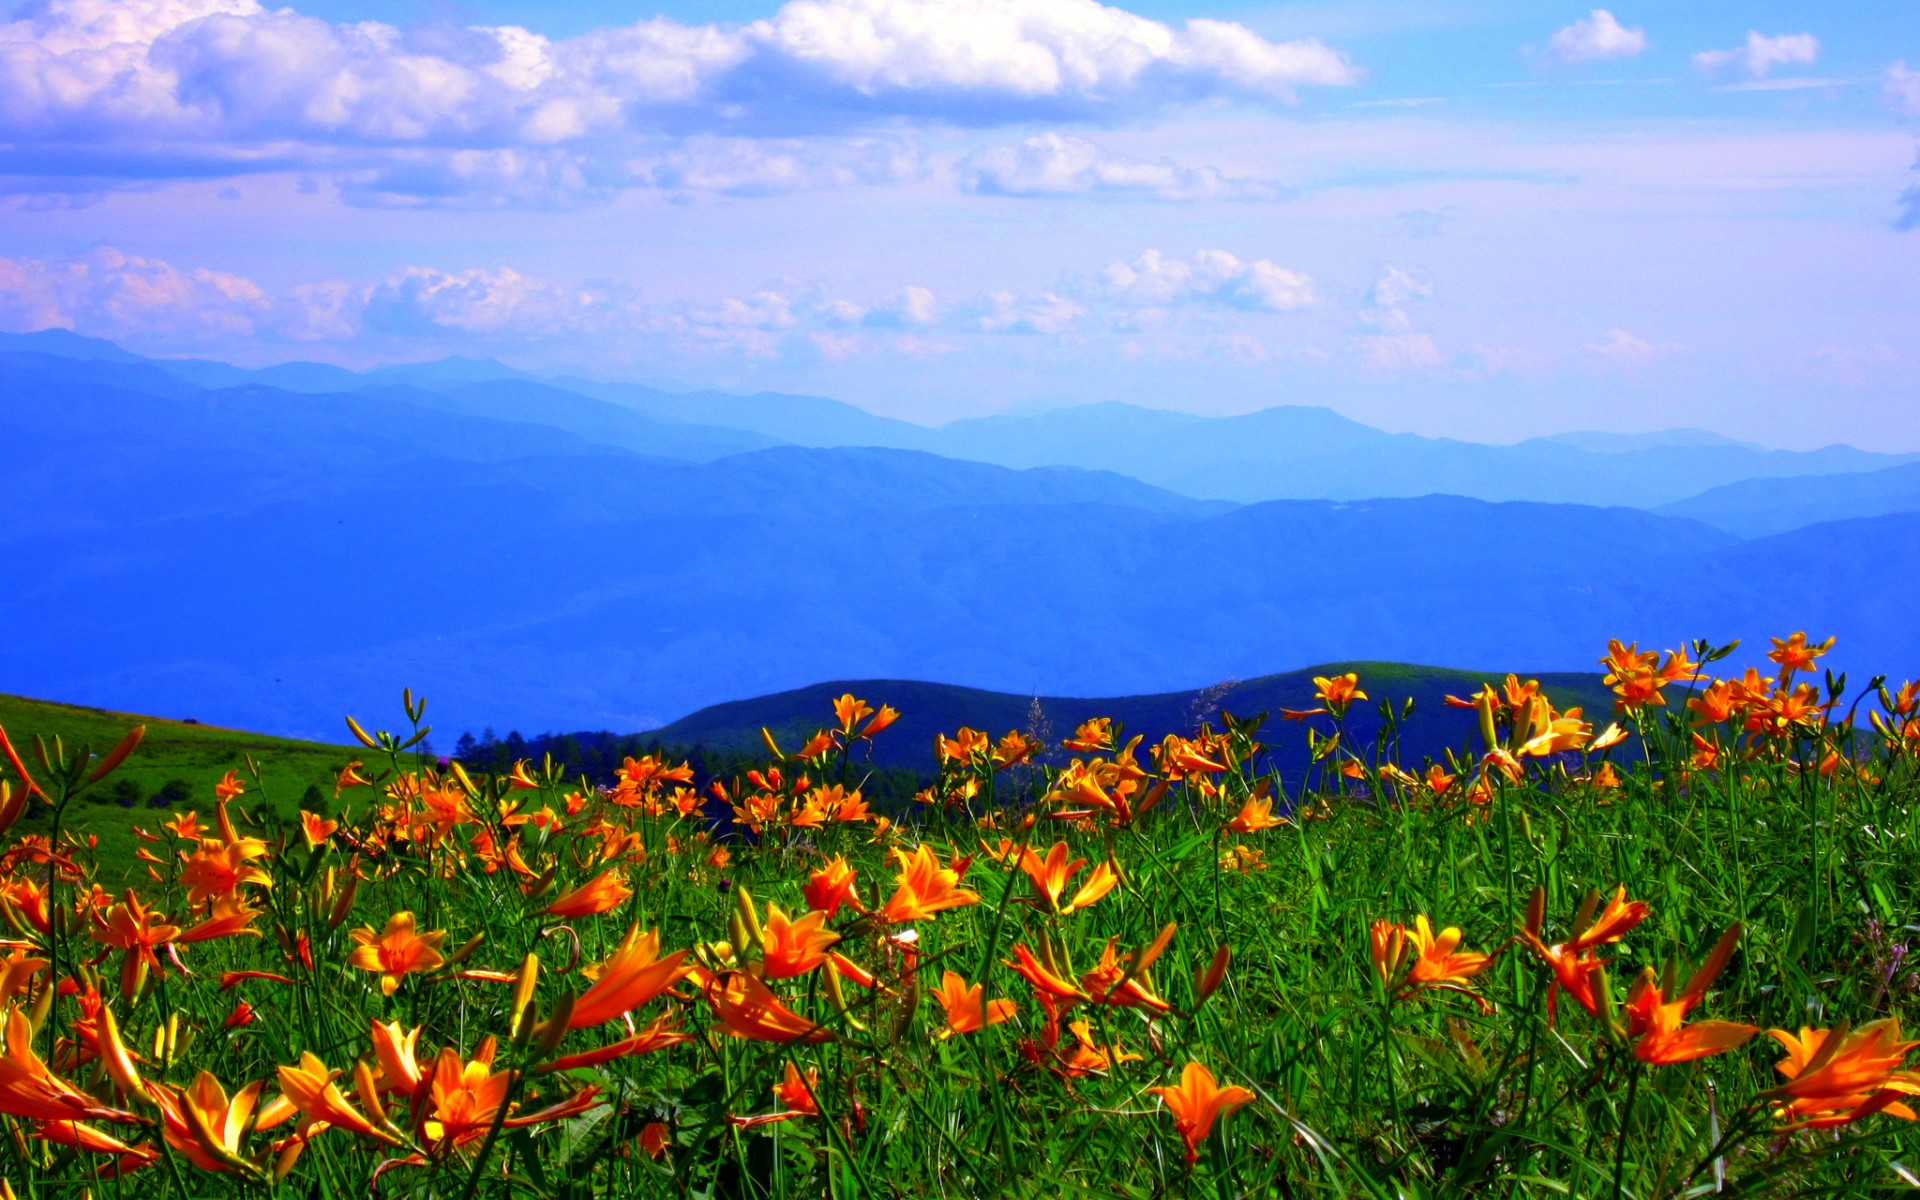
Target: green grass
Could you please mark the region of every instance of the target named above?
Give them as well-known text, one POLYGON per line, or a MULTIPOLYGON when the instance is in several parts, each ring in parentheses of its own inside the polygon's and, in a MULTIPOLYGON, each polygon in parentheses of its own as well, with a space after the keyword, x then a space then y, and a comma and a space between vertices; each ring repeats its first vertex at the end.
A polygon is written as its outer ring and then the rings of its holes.
MULTIPOLYGON (((464 1062, 487 1034, 503 1039, 497 1067, 585 1051, 625 1036, 619 1023, 570 1031, 552 1047, 512 1044, 508 985, 410 974, 390 998, 349 965, 348 931, 408 910, 452 947, 483 937, 467 966, 512 972, 532 953, 544 963, 532 1007, 550 1015, 586 986, 576 965, 602 961, 632 923, 719 972, 758 957, 737 907, 742 891, 798 915, 809 872, 845 854, 871 910, 895 893, 891 845, 975 856, 963 882, 981 901, 911 922, 918 939, 909 957, 876 920, 844 910, 829 922, 847 955, 879 976, 881 990, 847 986, 843 1012, 819 970, 769 983, 782 1002, 834 1035, 816 1045, 721 1037, 718 1012, 693 979, 639 1007, 637 1023, 669 1014, 692 1042, 527 1081, 522 1113, 598 1087, 581 1113, 533 1131, 481 1130, 462 1148, 437 1154, 429 1098, 378 1102, 426 1160, 382 1174, 378 1194, 565 1198, 596 1196, 1626 1196, 1749 1195, 1894 1195, 1920 1150, 1913 1125, 1884 1113, 1837 1132, 1777 1133, 1765 1099, 1781 1051, 1765 1036, 1699 1062, 1641 1068, 1626 1041, 1564 997, 1548 1021, 1545 970, 1514 938, 1534 889, 1544 891, 1547 942, 1563 942, 1585 894, 1622 885, 1652 913, 1605 955, 1616 1001, 1643 967, 1675 962, 1681 980, 1732 923, 1744 928, 1733 959, 1689 1018, 1789 1028, 1911 1017, 1920 986, 1909 949, 1920 920, 1920 779, 1912 762, 1835 725, 1803 728, 1721 771, 1690 771, 1678 697, 1609 755, 1622 784, 1609 790, 1583 780, 1599 759, 1531 760, 1523 782, 1498 784, 1484 806, 1389 784, 1322 771, 1281 795, 1314 818, 1243 836, 1221 828, 1255 789, 1271 783, 1241 734, 1217 797, 1180 783, 1137 822, 1054 822, 1056 769, 949 769, 941 789, 980 785, 963 806, 922 806, 879 842, 866 824, 770 829, 715 865, 691 820, 588 802, 563 830, 501 823, 505 812, 565 811, 571 780, 543 780, 531 791, 482 780, 474 817, 437 848, 373 819, 370 792, 352 797, 364 882, 349 918, 331 926, 323 870, 348 862, 343 842, 311 853, 297 837, 272 849, 261 936, 183 947, 191 978, 169 972, 113 1006, 136 1046, 175 1013, 198 1035, 177 1062, 147 1061, 146 1076, 182 1083, 204 1067, 233 1087, 315 1052, 336 1070, 371 1058, 370 1022, 419 1026, 422 1059, 446 1045, 464 1062), (1022 1052, 1045 1035, 1035 993, 1007 965, 1015 945, 1055 944, 1084 973, 1111 940, 1123 951, 1147 945, 1171 921, 1176 933, 1147 979, 1169 1011, 1081 1004, 1092 1039, 1139 1057, 1069 1080, 1022 1052), (1368 953, 1371 924, 1423 915, 1464 930, 1466 948, 1499 953, 1468 995, 1437 991, 1389 1004, 1368 953), (1119 865, 1124 882, 1084 911, 1061 916, 1036 903, 1026 875, 981 853, 1001 837, 1119 865), (1194 1060, 1254 1098, 1218 1125, 1191 1168, 1158 1096, 1194 1060), (540 910, 603 868, 596 817, 630 826, 647 849, 618 863, 635 894, 611 914, 562 920, 540 910), (1012 1021, 944 1039, 932 993, 947 969, 1019 1004, 1012 1021), (729 1119, 770 1113, 787 1063, 818 1070, 817 1116, 746 1128, 729 1119), (481 830, 498 846, 517 834, 528 874, 485 870, 481 830), (1224 944, 1234 956, 1221 990, 1201 1004, 1194 976, 1224 944), (290 974, 299 984, 217 988, 220 971, 242 967, 290 974), (1264 870, 1223 870, 1220 853, 1238 845, 1259 852, 1264 870), (666 1127, 668 1154, 651 1160, 638 1138, 655 1121, 666 1127), (1830 743, 1857 754, 1860 766, 1815 772, 1830 743), (252 1025, 221 1029, 237 996, 255 1008, 252 1025), (306 934, 314 972, 282 950, 306 934)), ((166 1159, 122 1183, 86 1179, 83 1165, 0 1136, 0 1171, 45 1195, 174 1197, 265 1193, 166 1159)), ((336 1129, 317 1136, 278 1193, 357 1198, 395 1152, 336 1129)), ((795 776, 858 783, 856 760, 781 763, 786 817, 795 776)), ((142 891, 162 910, 183 915, 187 899, 174 880, 142 891)), ((242 1150, 264 1164, 285 1127, 247 1137, 242 1150)), ((103 948, 85 937, 54 953, 62 968, 103 948)), ((121 955, 102 961, 102 990, 114 994, 121 955)), ((1260 736, 1303 741, 1301 726, 1272 724, 1260 736)), ((69 1027, 74 1009, 62 1001, 50 1037, 69 1027)), ((72 1075, 110 1095, 96 1067, 72 1075)))
MULTIPOLYGON (((251 756, 262 773, 259 786, 248 780, 242 807, 274 822, 293 818, 308 787, 318 788, 328 805, 332 804, 336 775, 348 762, 366 755, 349 748, 273 737, 235 730, 0 694, 0 723, 32 770, 34 740, 60 738, 70 752, 86 745, 97 755, 108 752, 130 728, 143 725, 147 731, 138 752, 107 781, 73 802, 65 826, 98 837, 100 858, 108 883, 145 877, 145 870, 130 857, 140 843, 132 831, 136 825, 151 831, 175 809, 191 809, 206 817, 214 811, 214 787, 228 770, 239 771, 246 778, 245 760, 251 756), (167 810, 150 807, 147 801, 176 780, 187 784, 190 802, 167 810), (134 808, 122 808, 113 797, 124 781, 127 796, 137 798, 134 808)), ((46 833, 50 825, 50 811, 36 804, 15 832, 46 833)))

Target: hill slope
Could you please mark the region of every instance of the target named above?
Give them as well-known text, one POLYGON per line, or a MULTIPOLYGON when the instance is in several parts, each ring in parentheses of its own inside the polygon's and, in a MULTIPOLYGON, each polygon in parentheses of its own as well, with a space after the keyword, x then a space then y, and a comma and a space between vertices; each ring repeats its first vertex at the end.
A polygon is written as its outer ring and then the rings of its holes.
MULTIPOLYGON (((1098 698, 1019 695, 917 681, 872 679, 835 681, 707 707, 652 732, 665 743, 752 752, 762 745, 761 728, 769 729, 788 750, 830 721, 832 699, 849 692, 874 704, 889 703, 903 715, 872 744, 871 762, 926 771, 934 764, 932 738, 968 726, 996 738, 1007 730, 1047 729, 1051 760, 1065 761, 1057 743, 1087 719, 1110 716, 1124 727, 1124 738, 1140 733, 1150 745, 1171 732, 1190 736, 1204 719, 1219 728, 1221 711, 1243 718, 1269 713, 1262 737, 1283 773, 1294 779, 1308 766, 1304 731, 1280 718, 1280 710, 1314 708, 1314 676, 1357 672, 1370 699, 1349 711, 1347 730, 1351 743, 1366 753, 1381 725, 1377 704, 1390 701, 1396 710, 1411 697, 1416 713, 1399 745, 1400 761, 1416 765, 1423 757, 1443 761, 1447 748, 1464 751, 1476 736, 1474 713, 1445 706, 1445 695, 1469 695, 1497 675, 1393 663, 1346 662, 1219 684, 1211 688, 1155 694, 1098 698)), ((1596 673, 1534 673, 1559 708, 1584 706, 1589 719, 1604 724, 1612 700, 1596 673)))

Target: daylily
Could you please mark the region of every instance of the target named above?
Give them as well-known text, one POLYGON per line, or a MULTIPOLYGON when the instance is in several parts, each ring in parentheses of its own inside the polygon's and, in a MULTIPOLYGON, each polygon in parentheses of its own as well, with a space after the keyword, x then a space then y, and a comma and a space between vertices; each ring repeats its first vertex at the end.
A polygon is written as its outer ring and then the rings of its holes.
MULTIPOLYGON (((298 1066, 281 1065, 277 1072, 282 1096, 291 1107, 310 1120, 320 1122, 392 1145, 399 1145, 400 1138, 376 1124, 350 1102, 334 1082, 335 1076, 318 1057, 310 1052, 303 1052, 298 1066)), ((267 1124, 264 1115, 261 1122, 263 1128, 267 1124)))
POLYGON ((786 1007, 762 981, 747 972, 731 971, 720 974, 707 982, 704 992, 719 1022, 721 1031, 731 1036, 783 1043, 799 1041, 814 1042, 832 1039, 833 1034, 786 1007))
POLYGON ((1272 799, 1255 796, 1248 799, 1237 814, 1227 822, 1226 827, 1236 833, 1249 834, 1284 824, 1286 819, 1270 815, 1273 805, 1272 799))
POLYGON ((911 854, 897 849, 893 851, 900 868, 896 890, 878 915, 881 920, 890 923, 904 923, 928 919, 938 912, 979 903, 979 894, 958 886, 970 859, 962 857, 951 866, 941 866, 929 845, 921 844, 911 854))
POLYGON ((1427 988, 1468 991, 1466 981, 1484 970, 1493 959, 1490 955, 1458 950, 1463 931, 1456 927, 1446 927, 1436 936, 1426 915, 1419 914, 1412 928, 1382 919, 1374 923, 1370 932, 1372 958, 1384 986, 1401 998, 1427 988))
POLYGON ((1742 929, 1738 922, 1726 930, 1704 964, 1696 971, 1678 997, 1668 1001, 1665 994, 1671 990, 1671 980, 1657 981, 1653 969, 1647 967, 1624 1003, 1628 1036, 1634 1040, 1633 1051, 1637 1059, 1652 1065, 1666 1065, 1691 1061, 1737 1048, 1759 1032, 1757 1026, 1721 1021, 1702 1021, 1684 1025, 1686 1015, 1703 1000, 1710 985, 1731 958, 1742 929))
POLYGON ((1356 672, 1334 677, 1313 677, 1316 688, 1315 699, 1325 704, 1335 717, 1341 716, 1354 701, 1370 699, 1368 694, 1359 688, 1359 678, 1356 672))
POLYGON ((1917 1115, 1900 1097, 1920 1094, 1920 1074, 1902 1068, 1905 1057, 1920 1041, 1901 1041, 1898 1018, 1885 1018, 1851 1030, 1845 1023, 1826 1031, 1803 1027, 1797 1036, 1779 1028, 1767 1031, 1788 1053, 1775 1069, 1790 1081, 1767 1094, 1780 1100, 1776 1111, 1791 1129, 1818 1128, 1848 1124, 1880 1111, 1912 1121, 1917 1115))
POLYGON ((1162 1097, 1174 1119, 1175 1128, 1186 1144, 1186 1160, 1189 1166, 1197 1163, 1200 1143, 1206 1139, 1215 1121, 1254 1100, 1256 1094, 1238 1085, 1218 1086, 1210 1070, 1197 1062, 1189 1062, 1184 1069, 1179 1085, 1156 1087, 1147 1090, 1162 1097))
POLYGON ((616 1019, 650 1001, 686 974, 682 966, 686 951, 676 951, 663 957, 659 956, 660 939, 657 931, 642 935, 637 924, 633 925, 612 956, 600 965, 593 985, 577 999, 568 1019, 568 1029, 579 1029, 616 1019))
POLYGON ((570 918, 606 913, 624 904, 634 893, 619 868, 610 868, 561 896, 541 911, 546 915, 570 918))
POLYGON ((1021 867, 1030 880, 1039 899, 1053 911, 1064 914, 1089 906, 1111 891, 1120 881, 1110 863, 1104 862, 1096 866, 1083 885, 1063 907, 1061 896, 1068 882, 1087 862, 1083 859, 1068 860, 1069 848, 1063 841, 1055 844, 1042 859, 1030 848, 1022 852, 1021 867))
POLYGON ((230 1100, 220 1082, 203 1069, 185 1089, 156 1082, 148 1084, 147 1091, 160 1111, 166 1144, 199 1169, 213 1173, 240 1175, 255 1180, 265 1179, 264 1172, 241 1154, 241 1142, 251 1123, 265 1081, 256 1081, 241 1088, 230 1100))
POLYGON ((812 910, 797 920, 791 920, 779 906, 769 903, 768 918, 762 929, 764 955, 761 972, 763 979, 778 979, 800 975, 814 970, 825 961, 828 949, 841 940, 839 935, 825 929, 827 913, 812 910))
POLYGON ((81 1120, 135 1121, 133 1114, 103 1104, 54 1075, 32 1049, 33 1029, 25 1013, 10 1005, 6 1009, 4 1023, 4 1055, 0 1057, 0 1113, 37 1121, 66 1122, 81 1120))
POLYGON ((865 911, 856 889, 856 873, 842 854, 811 873, 802 891, 810 909, 824 913, 830 919, 844 903, 859 911, 865 911))
POLYGON ((1005 998, 984 1002, 984 984, 968 987, 963 977, 952 971, 945 971, 934 997, 944 1009, 947 1025, 936 1035, 940 1039, 976 1031, 1009 1019, 1018 1008, 1015 1002, 1005 998))
POLYGON ((407 974, 431 970, 443 964, 445 959, 438 949, 447 935, 443 930, 423 934, 416 932, 416 919, 410 911, 400 911, 389 916, 383 932, 376 934, 369 926, 350 931, 349 936, 358 948, 351 952, 346 961, 349 966, 380 974, 382 995, 391 996, 407 974))

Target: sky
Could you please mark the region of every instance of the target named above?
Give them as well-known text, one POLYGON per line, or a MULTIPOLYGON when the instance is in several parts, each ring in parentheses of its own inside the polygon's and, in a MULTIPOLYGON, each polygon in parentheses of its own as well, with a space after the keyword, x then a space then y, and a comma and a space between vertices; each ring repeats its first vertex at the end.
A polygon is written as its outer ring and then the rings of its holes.
POLYGON ((308 0, 280 9, 245 0, 0 0, 0 329, 72 328, 152 355, 370 365, 460 355, 658 385, 820 393, 921 423, 1103 400, 1220 414, 1319 403, 1383 428, 1499 442, 1575 429, 1703 428, 1770 445, 1920 449, 1920 1, 1584 4, 1357 0, 1304 3, 1048 0, 673 0, 308 0))

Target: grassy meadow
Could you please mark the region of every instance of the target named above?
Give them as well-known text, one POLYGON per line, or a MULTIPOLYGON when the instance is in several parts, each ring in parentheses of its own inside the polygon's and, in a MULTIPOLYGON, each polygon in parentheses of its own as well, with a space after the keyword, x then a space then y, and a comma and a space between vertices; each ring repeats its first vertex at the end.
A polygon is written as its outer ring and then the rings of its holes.
POLYGON ((1398 760, 1408 710, 1389 676, 1326 675, 1268 714, 1222 712, 1154 745, 1099 719, 1041 740, 1022 728, 944 731, 920 796, 883 808, 862 791, 875 745, 898 733, 887 695, 837 698, 809 734, 768 733, 756 763, 718 776, 645 755, 598 779, 532 760, 493 775, 440 767, 413 752, 420 709, 356 729, 364 744, 333 750, 188 726, 156 728, 117 765, 109 751, 128 723, 84 709, 61 713, 63 759, 12 739, 4 855, 0 1170, 17 1196, 161 1197, 1438 1196, 1892 1195, 1920 1185, 1907 1024, 1920 987, 1915 970, 1919 690, 1824 677, 1821 644, 1796 635, 1763 650, 1609 648, 1594 677, 1616 711, 1579 710, 1519 678, 1462 689, 1447 711, 1471 713, 1470 734, 1440 755, 1398 760), (152 788, 204 758, 191 819, 157 811, 125 848, 87 841, 118 778, 152 788), (327 809, 294 817, 288 802, 317 780, 327 809), (1303 747, 1308 770, 1280 775, 1271 764, 1303 747), (141 855, 133 892, 120 891, 125 855, 141 855))

